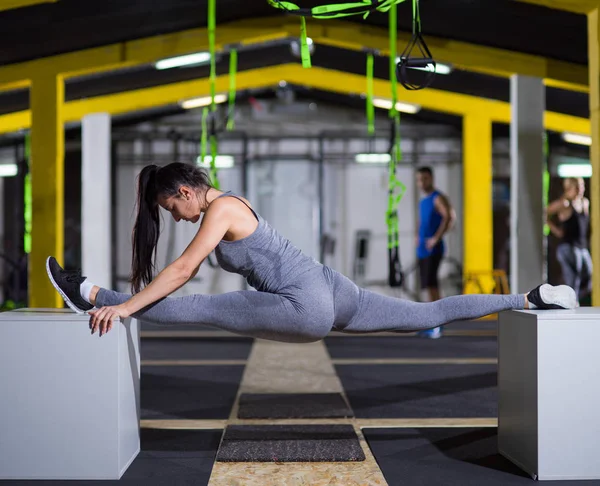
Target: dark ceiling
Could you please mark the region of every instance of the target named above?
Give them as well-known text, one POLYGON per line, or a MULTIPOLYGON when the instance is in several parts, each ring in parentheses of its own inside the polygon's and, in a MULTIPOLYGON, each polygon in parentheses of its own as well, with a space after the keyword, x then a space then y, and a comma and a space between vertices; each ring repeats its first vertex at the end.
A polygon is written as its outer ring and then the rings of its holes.
MULTIPOLYGON (((56 2, 0 12, 0 64, 8 64, 50 55, 155 35, 206 26, 207 0, 60 0, 56 2)), ((546 8, 513 0, 422 0, 420 5, 423 34, 528 53, 581 64, 587 64, 587 25, 585 16, 546 8)), ((268 5, 266 0, 217 0, 217 25, 234 20, 281 15, 285 13, 268 5)), ((412 2, 408 0, 398 6, 398 30, 410 32, 412 19, 412 2)), ((349 17, 349 21, 387 27, 388 14, 373 13, 364 21, 361 16, 349 17)), ((302 7, 345 2, 341 0, 297 0, 297 4, 302 7)))

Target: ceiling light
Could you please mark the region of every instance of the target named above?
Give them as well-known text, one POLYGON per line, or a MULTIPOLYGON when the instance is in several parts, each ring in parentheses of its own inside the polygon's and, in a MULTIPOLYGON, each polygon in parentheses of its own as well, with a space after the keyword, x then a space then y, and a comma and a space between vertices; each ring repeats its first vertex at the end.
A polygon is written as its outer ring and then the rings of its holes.
POLYGON ((174 57, 161 60, 155 63, 155 68, 161 70, 173 68, 178 67, 202 64, 210 62, 211 57, 209 52, 200 52, 197 53, 174 57))
MULTIPOLYGON (((414 114, 420 111, 421 107, 420 105, 413 104, 401 102, 396 102, 396 110, 400 112, 414 114)), ((388 99, 378 98, 373 98, 373 105, 379 108, 390 110, 392 107, 392 101, 388 99)))
POLYGON ((591 164, 560 164, 557 169, 559 177, 563 178, 568 177, 581 177, 588 178, 592 176, 592 168, 591 164))
POLYGON ((563 140, 566 142, 576 144, 591 146, 592 140, 590 136, 581 134, 564 132, 562 135, 563 140))
POLYGON ((0 165, 0 177, 9 177, 16 176, 18 172, 18 166, 15 164, 4 164, 0 165))
MULTIPOLYGON (((301 39, 293 38, 290 44, 292 54, 298 57, 301 57, 301 39)), ((314 53, 315 46, 313 41, 309 36, 306 39, 307 46, 311 55, 314 53)))
MULTIPOLYGON (((216 168, 230 168, 234 167, 234 157, 229 155, 217 155, 216 157, 215 164, 216 168)), ((209 168, 212 160, 212 156, 208 155, 204 157, 204 162, 201 162, 200 157, 197 158, 197 164, 202 167, 209 168)))
MULTIPOLYGON (((189 109, 206 106, 210 105, 212 101, 210 96, 203 97, 195 98, 180 102, 180 106, 184 109, 189 109)), ((216 94, 215 97, 215 103, 224 103, 228 98, 226 94, 216 94)))
POLYGON ((356 163, 389 163, 391 159, 391 155, 388 153, 364 153, 360 154, 356 154, 355 159, 356 163))

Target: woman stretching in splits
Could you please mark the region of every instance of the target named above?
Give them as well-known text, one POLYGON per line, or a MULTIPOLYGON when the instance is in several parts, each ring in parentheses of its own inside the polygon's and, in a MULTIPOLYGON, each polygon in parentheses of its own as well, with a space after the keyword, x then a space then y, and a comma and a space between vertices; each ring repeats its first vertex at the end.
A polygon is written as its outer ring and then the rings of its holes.
POLYGON ((71 308, 80 313, 89 312, 92 332, 100 331, 100 336, 111 329, 113 319, 131 316, 150 322, 162 324, 206 324, 245 336, 287 342, 307 343, 321 340, 332 330, 350 333, 386 331, 415 331, 433 328, 456 320, 473 319, 508 309, 541 308, 572 308, 576 306, 576 297, 573 289, 567 286, 541 285, 525 295, 465 295, 448 297, 432 303, 421 303, 385 296, 357 287, 351 280, 304 254, 283 237, 252 209, 248 201, 229 192, 222 192, 212 187, 204 170, 188 164, 173 163, 164 167, 148 166, 142 170, 138 180, 137 216, 133 232, 132 295, 97 287, 79 273, 64 271, 53 257, 48 258, 47 269, 50 280, 71 308), (255 290, 238 291, 217 295, 192 295, 176 298, 166 298, 194 277, 202 263, 214 249, 221 267, 227 271, 241 274, 255 290), (197 234, 181 256, 153 277, 154 261, 160 226, 159 205, 170 213, 177 223, 182 220, 195 223, 204 215, 197 234))

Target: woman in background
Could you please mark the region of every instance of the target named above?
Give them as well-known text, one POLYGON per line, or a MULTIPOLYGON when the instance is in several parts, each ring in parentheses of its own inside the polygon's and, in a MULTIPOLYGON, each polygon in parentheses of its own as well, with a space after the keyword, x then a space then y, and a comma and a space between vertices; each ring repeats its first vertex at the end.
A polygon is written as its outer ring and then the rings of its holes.
POLYGON ((591 293, 592 262, 588 244, 589 229, 590 221, 589 212, 590 202, 585 196, 585 185, 582 178, 569 177, 563 180, 563 196, 549 204, 547 211, 548 223, 551 231, 560 241, 556 251, 557 259, 561 266, 564 283, 574 289, 580 301, 591 293))

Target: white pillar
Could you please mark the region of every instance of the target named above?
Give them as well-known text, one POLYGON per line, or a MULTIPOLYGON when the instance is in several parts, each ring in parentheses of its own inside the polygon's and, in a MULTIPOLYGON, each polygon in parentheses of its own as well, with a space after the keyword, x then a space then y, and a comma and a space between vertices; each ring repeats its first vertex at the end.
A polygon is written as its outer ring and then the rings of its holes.
POLYGON ((544 166, 543 145, 545 94, 542 78, 514 75, 511 78, 511 113, 510 136, 511 170, 511 217, 510 222, 511 238, 510 285, 512 293, 524 293, 542 282, 544 275, 544 241, 543 228, 544 222, 543 193, 543 170, 544 166))
POLYGON ((81 204, 82 264, 82 273, 89 278, 90 282, 105 288, 111 288, 112 284, 111 221, 111 124, 110 116, 104 112, 85 116, 82 121, 82 199, 81 204))

